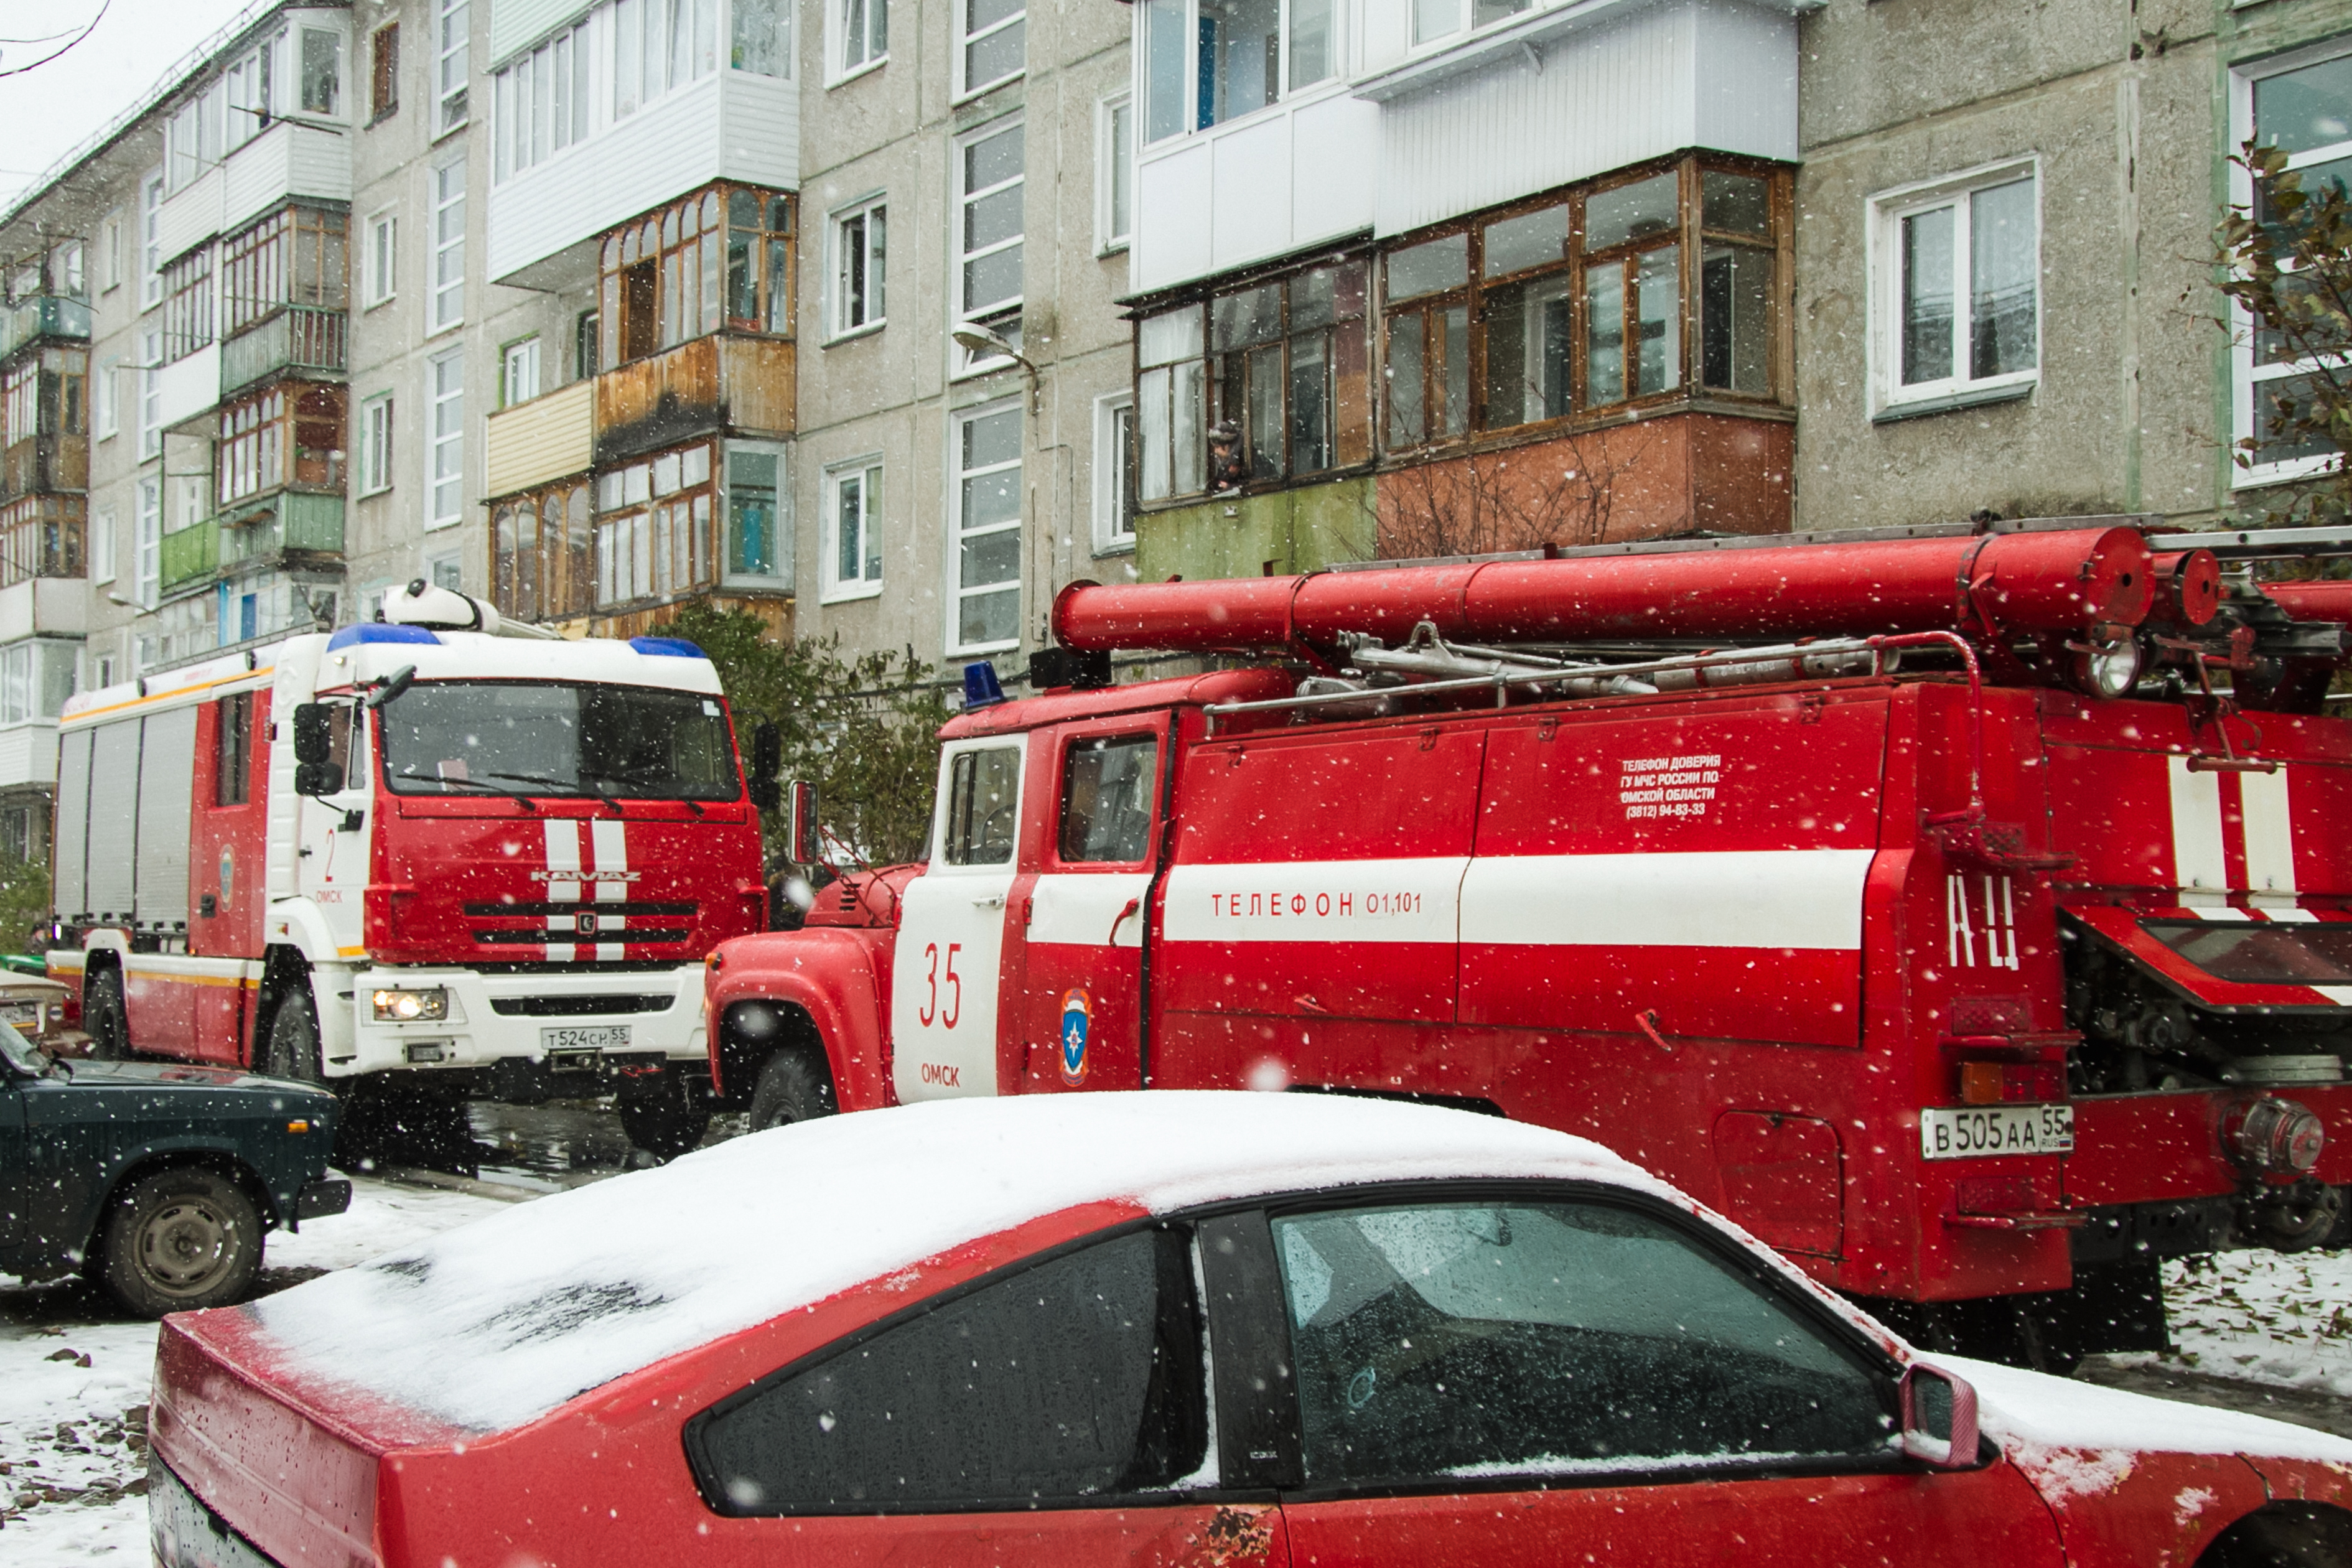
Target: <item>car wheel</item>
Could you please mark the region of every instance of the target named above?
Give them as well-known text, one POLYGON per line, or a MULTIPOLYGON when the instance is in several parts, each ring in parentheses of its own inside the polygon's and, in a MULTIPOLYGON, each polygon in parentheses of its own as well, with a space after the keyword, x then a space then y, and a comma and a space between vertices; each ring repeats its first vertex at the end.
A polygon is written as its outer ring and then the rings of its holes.
POLYGON ((121 971, 110 965, 100 969, 89 981, 84 996, 84 1024, 91 1038, 90 1056, 100 1060, 123 1060, 131 1056, 126 1007, 121 971))
POLYGON ((102 1245, 101 1280, 108 1291, 128 1310, 145 1318, 227 1304, 244 1296, 257 1272, 262 1250, 262 1224, 253 1203, 237 1185, 213 1171, 183 1166, 151 1174, 130 1188, 114 1204, 102 1245))
POLYGON ((837 1109, 833 1084, 824 1068, 807 1055, 796 1050, 782 1050, 769 1056, 756 1081, 748 1117, 748 1131, 755 1132, 834 1114, 837 1109))
POLYGON ((283 994, 274 1013, 262 1059, 263 1070, 269 1075, 311 1082, 320 1081, 320 1034, 315 1006, 306 981, 283 994))
POLYGON ((707 1106, 699 1103, 683 1076, 666 1071, 652 1079, 656 1087, 638 1091, 624 1090, 617 1107, 623 1128, 633 1145, 665 1163, 697 1148, 707 1131, 711 1114, 707 1106))

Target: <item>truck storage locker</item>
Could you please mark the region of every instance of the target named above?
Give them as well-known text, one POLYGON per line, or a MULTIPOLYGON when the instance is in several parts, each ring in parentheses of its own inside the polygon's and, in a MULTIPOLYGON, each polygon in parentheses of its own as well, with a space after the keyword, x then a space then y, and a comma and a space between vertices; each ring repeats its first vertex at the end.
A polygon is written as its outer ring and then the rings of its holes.
POLYGON ((129 920, 133 909, 133 872, 136 862, 137 795, 140 766, 140 721, 134 717, 102 725, 92 731, 88 841, 100 847, 89 859, 86 904, 88 911, 107 923, 129 920))
POLYGON ((91 913, 87 899, 86 846, 89 802, 91 731, 68 733, 60 740, 58 784, 53 837, 54 859, 54 908, 65 919, 91 913))
POLYGON ((146 929, 183 929, 189 917, 188 872, 196 709, 186 707, 146 717, 138 795, 138 855, 134 919, 146 929))

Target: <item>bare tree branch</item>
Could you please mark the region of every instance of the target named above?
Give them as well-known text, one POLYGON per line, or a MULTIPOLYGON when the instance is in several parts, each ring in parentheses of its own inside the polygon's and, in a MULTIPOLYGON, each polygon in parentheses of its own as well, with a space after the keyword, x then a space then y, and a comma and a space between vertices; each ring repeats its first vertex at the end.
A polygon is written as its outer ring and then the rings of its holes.
POLYGON ((99 7, 89 22, 78 31, 50 35, 46 38, 0 39, 0 44, 34 45, 48 43, 60 37, 67 41, 43 58, 23 66, 0 67, 0 79, 26 73, 54 62, 89 37, 108 12, 112 0, 101 0, 99 7))

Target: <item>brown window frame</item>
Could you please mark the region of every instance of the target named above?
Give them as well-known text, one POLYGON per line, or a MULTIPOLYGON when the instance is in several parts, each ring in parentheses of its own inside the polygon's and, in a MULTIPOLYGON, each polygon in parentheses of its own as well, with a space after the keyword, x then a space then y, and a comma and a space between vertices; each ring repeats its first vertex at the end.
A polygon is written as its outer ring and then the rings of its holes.
POLYGON ((595 608, 593 481, 582 478, 496 502, 491 509, 491 600, 500 614, 527 622, 562 620, 586 616, 595 608))
POLYGON ((223 405, 218 415, 214 500, 223 511, 283 489, 342 490, 347 447, 344 434, 348 414, 346 388, 340 384, 285 381, 223 405))
POLYGON ((394 114, 398 109, 400 24, 396 20, 385 24, 370 35, 370 126, 394 114))
POLYGON ((598 367, 608 370, 724 330, 782 338, 793 336, 796 197, 742 184, 711 184, 605 234, 599 249, 598 367), (741 314, 732 308, 746 301, 754 308, 741 314))
POLYGON ((289 204, 222 242, 220 256, 220 336, 226 341, 291 307, 345 311, 349 307, 348 212, 289 204))
POLYGON ((80 578, 85 574, 86 497, 80 495, 34 493, 0 505, 0 586, 9 586, 37 577, 80 578))
POLYGON ((597 477, 594 512, 594 607, 601 612, 667 601, 718 586, 723 574, 725 443, 713 437, 616 466, 597 477), (662 490, 664 464, 677 464, 675 488, 662 490), (635 478, 643 473, 642 495, 635 478))
POLYGON ((163 362, 168 364, 214 342, 215 310, 213 288, 214 258, 212 247, 206 244, 166 265, 163 276, 163 362))

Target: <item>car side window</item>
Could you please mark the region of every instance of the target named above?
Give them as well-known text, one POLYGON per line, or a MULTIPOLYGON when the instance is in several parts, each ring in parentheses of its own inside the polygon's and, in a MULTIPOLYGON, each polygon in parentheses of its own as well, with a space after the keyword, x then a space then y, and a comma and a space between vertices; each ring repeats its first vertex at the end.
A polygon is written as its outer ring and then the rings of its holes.
POLYGON ((1058 847, 1059 860, 1066 864, 1097 862, 1132 863, 1143 860, 1148 851, 1152 816, 1152 793, 1156 776, 1157 736, 1088 737, 1072 742, 1065 757, 1058 847))
POLYGON ((1013 857, 1017 825, 1016 810, 1021 753, 1016 746, 960 752, 951 758, 944 859, 952 866, 1008 864, 1013 857))
POLYGON ((687 1443, 705 1497, 719 1513, 745 1516, 1063 1506, 1206 1483, 1208 1440, 1202 1331, 1187 1234, 1158 1227, 1128 1233, 1006 1276, 739 1396, 689 1425, 687 1443))
POLYGON ((1273 1219, 1298 1376, 1305 1466, 1309 1484, 1570 1473, 1789 1456, 1885 1457, 1894 1424, 1883 1379, 1761 1286, 1660 1220, 1607 1204, 1467 1204, 1345 1210, 1273 1219))

